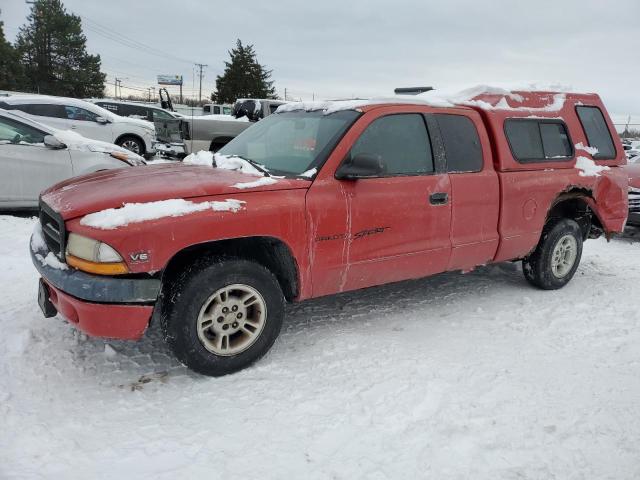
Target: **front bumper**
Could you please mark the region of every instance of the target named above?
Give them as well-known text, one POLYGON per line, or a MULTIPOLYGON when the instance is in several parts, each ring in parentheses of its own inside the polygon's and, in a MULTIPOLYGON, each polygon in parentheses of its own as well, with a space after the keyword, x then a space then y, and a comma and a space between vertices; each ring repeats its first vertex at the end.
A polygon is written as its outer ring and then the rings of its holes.
POLYGON ((35 252, 30 248, 31 257, 34 265, 42 277, 48 288, 49 298, 59 313, 81 330, 90 335, 109 338, 130 339, 139 339, 146 329, 153 312, 155 302, 160 291, 160 279, 121 278, 93 275, 71 268, 65 270, 54 267, 44 260, 49 253, 45 250, 35 252))

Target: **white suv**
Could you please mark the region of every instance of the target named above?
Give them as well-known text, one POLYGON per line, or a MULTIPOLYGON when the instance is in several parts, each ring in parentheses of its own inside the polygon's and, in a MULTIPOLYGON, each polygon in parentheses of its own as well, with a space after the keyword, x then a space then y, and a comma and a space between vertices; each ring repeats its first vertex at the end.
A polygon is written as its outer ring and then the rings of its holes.
POLYGON ((154 155, 155 128, 153 124, 144 120, 124 117, 115 114, 92 103, 72 98, 37 95, 13 95, 0 100, 0 108, 7 110, 19 110, 27 114, 36 120, 61 130, 72 130, 88 138, 116 144, 140 155, 149 156, 154 155))

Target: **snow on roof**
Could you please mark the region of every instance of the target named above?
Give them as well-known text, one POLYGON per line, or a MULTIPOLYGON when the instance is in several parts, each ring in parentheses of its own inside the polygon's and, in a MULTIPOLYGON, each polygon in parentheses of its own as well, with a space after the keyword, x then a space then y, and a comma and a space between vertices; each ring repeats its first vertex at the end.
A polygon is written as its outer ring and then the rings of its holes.
POLYGON ((411 96, 399 95, 366 99, 312 102, 298 102, 281 105, 275 113, 279 113, 304 110, 309 111, 322 111, 327 114, 345 110, 355 110, 367 106, 389 104, 399 104, 422 105, 434 107, 451 107, 464 106, 473 107, 485 110, 502 110, 536 112, 558 112, 563 108, 567 92, 562 90, 566 87, 552 86, 548 89, 531 86, 527 88, 510 89, 485 85, 481 85, 452 93, 445 90, 434 90, 411 96), (546 105, 536 107, 520 105, 526 101, 525 93, 536 93, 542 102, 546 101, 546 105))

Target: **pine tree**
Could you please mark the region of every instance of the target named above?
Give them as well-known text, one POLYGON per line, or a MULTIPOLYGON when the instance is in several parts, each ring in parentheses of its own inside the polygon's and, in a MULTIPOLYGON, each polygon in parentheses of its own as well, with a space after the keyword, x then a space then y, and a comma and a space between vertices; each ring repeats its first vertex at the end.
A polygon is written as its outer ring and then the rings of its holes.
POLYGON ((74 97, 102 96, 104 91, 105 74, 100 71, 101 61, 99 55, 89 55, 86 50, 86 38, 82 31, 80 17, 67 13, 60 0, 37 0, 32 6, 27 25, 21 27, 16 43, 16 47, 24 66, 30 90, 44 94, 74 97))
POLYGON ((238 38, 235 48, 229 52, 230 61, 226 61, 224 73, 216 77, 216 90, 211 97, 215 103, 232 103, 239 98, 276 98, 274 84, 270 79, 272 71, 259 64, 252 44, 244 46, 238 38))
POLYGON ((4 26, 2 21, 0 21, 0 89, 5 90, 21 90, 24 86, 24 74, 22 66, 18 59, 18 55, 14 47, 6 40, 4 32, 4 26))

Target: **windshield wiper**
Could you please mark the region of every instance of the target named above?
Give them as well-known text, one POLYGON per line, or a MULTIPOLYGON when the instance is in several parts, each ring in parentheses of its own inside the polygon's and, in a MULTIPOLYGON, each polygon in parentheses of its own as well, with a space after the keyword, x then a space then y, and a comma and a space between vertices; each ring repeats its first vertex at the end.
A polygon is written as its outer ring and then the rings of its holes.
POLYGON ((236 157, 246 161, 251 164, 251 165, 262 173, 267 177, 271 177, 271 175, 267 169, 262 165, 254 160, 238 155, 231 155, 230 158, 236 157))

